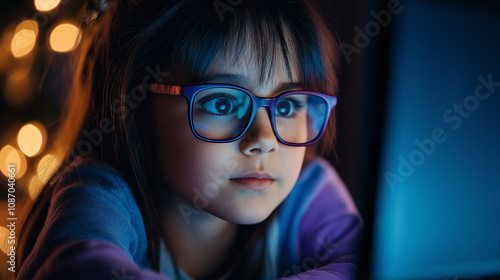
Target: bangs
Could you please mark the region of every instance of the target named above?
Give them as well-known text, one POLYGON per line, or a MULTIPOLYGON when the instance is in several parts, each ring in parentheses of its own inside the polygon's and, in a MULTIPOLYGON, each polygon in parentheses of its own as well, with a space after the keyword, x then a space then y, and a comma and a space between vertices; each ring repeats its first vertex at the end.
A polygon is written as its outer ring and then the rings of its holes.
POLYGON ((253 62, 256 63, 258 70, 258 81, 261 85, 273 79, 279 67, 284 65, 289 81, 293 81, 292 72, 292 67, 294 67, 295 72, 299 72, 299 60, 296 46, 298 42, 293 38, 289 26, 285 25, 281 15, 274 15, 267 11, 252 10, 248 13, 235 13, 232 17, 231 27, 225 41, 224 45, 218 54, 221 58, 226 59, 234 64, 242 57, 245 50, 249 49, 253 55, 253 62))
MULTIPOLYGON (((183 7, 194 15, 183 19, 183 28, 176 30, 165 30, 165 34, 174 35, 165 43, 164 53, 171 55, 165 59, 170 66, 182 65, 196 78, 202 77, 217 56, 219 56, 234 64, 241 56, 243 51, 248 48, 252 51, 255 62, 258 68, 258 80, 261 84, 273 78, 277 65, 284 65, 287 77, 292 80, 292 69, 300 74, 302 84, 305 89, 334 94, 328 87, 328 76, 333 76, 325 65, 324 57, 321 52, 318 31, 306 7, 301 7, 300 3, 273 1, 266 3, 262 1, 246 1, 232 11, 225 11, 223 20, 218 16, 211 1, 203 4, 187 4, 192 7, 183 7)), ((177 22, 175 15, 170 19, 177 22)))

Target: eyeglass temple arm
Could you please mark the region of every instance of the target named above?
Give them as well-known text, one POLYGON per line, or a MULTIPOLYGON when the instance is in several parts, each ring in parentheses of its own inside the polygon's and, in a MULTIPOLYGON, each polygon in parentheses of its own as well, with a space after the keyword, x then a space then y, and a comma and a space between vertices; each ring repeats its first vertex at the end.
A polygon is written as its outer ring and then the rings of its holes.
POLYGON ((162 94, 169 95, 180 96, 181 94, 181 86, 176 86, 161 84, 149 84, 149 89, 152 93, 157 94, 162 94))

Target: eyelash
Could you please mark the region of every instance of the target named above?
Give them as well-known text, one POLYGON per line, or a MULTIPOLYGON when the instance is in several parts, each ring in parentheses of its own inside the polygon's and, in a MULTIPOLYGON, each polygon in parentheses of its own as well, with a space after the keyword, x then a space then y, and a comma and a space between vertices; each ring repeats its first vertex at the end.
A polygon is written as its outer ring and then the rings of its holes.
POLYGON ((226 117, 223 115, 215 114, 205 110, 202 107, 202 105, 215 99, 220 97, 224 97, 228 98, 232 100, 232 102, 236 102, 236 101, 231 95, 224 93, 215 93, 217 94, 212 94, 208 96, 201 98, 197 103, 197 107, 205 111, 204 113, 212 116, 219 117, 226 117))
MULTIPOLYGON (((297 111, 305 106, 303 102, 297 100, 292 98, 286 98, 282 100, 288 100, 292 102, 293 104, 297 109, 297 111)), ((289 118, 296 118, 297 114, 295 110, 294 109, 294 113, 290 116, 286 117, 289 118)))

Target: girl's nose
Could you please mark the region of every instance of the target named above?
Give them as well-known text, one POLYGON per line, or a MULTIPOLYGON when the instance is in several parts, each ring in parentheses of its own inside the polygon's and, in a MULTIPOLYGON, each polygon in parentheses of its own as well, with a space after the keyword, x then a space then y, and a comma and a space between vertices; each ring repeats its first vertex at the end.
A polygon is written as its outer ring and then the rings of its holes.
POLYGON ((240 141, 240 151, 246 155, 251 156, 261 156, 266 154, 270 154, 274 153, 278 151, 279 147, 278 141, 275 136, 272 129, 271 121, 265 107, 259 108, 255 117, 248 130, 245 134, 240 141))

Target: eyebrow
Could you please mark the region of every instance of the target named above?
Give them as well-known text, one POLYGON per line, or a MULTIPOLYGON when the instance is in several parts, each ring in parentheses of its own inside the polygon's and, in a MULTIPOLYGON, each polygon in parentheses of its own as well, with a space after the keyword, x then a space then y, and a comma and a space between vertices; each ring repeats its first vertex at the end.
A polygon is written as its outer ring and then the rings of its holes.
MULTIPOLYGON (((200 77, 193 82, 198 84, 209 83, 220 83, 231 84, 243 87, 246 83, 247 79, 245 76, 237 74, 211 74, 200 77)), ((294 82, 285 82, 278 85, 278 87, 273 91, 276 93, 280 93, 293 90, 298 90, 303 88, 302 83, 294 82)))

